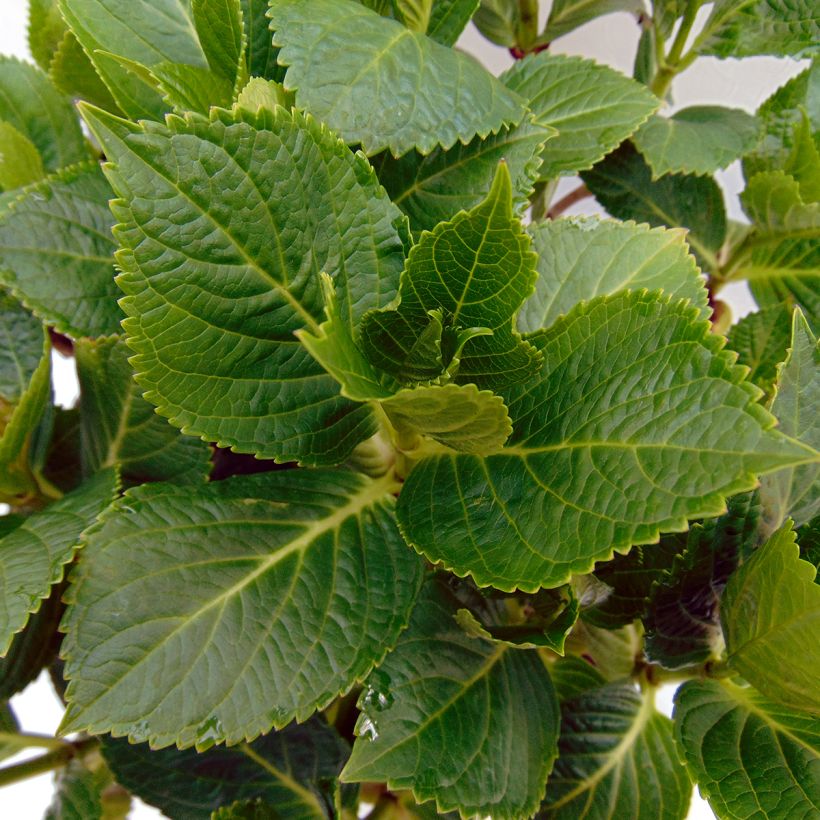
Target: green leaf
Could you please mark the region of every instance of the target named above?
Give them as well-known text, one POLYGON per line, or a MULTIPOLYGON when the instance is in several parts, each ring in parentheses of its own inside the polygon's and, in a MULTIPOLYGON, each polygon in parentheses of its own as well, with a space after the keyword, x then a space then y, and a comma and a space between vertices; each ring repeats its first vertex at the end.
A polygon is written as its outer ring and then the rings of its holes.
POLYGON ((44 510, 29 517, 18 527, 0 540, 0 553, 3 608, 0 612, 0 656, 5 656, 14 635, 25 627, 31 613, 37 612, 43 600, 48 597, 52 586, 62 579, 66 564, 71 562, 85 532, 113 499, 117 488, 117 475, 112 468, 99 474, 44 510))
POLYGON ((484 37, 494 44, 508 48, 516 47, 516 39, 520 16, 519 6, 516 0, 480 0, 480 4, 473 17, 473 22, 484 37))
POLYGON ((207 819, 219 807, 240 800, 261 799, 277 811, 273 816, 297 820, 311 820, 334 817, 334 794, 340 769, 349 752, 347 744, 317 716, 300 725, 294 724, 260 738, 252 743, 210 750, 203 753, 176 749, 150 750, 147 744, 132 745, 121 739, 105 739, 102 753, 119 782, 147 803, 157 807, 170 817, 183 817, 189 820, 207 819))
POLYGON ((393 479, 374 480, 343 470, 288 471, 225 480, 196 488, 151 483, 130 491, 89 539, 65 623, 68 633, 64 643, 69 705, 63 729, 108 732, 151 744, 208 747, 216 742, 236 743, 296 719, 303 720, 365 676, 395 642, 406 622, 421 579, 421 562, 402 541, 393 519, 393 479), (163 684, 146 688, 145 678, 159 675, 163 684))
POLYGON ((275 45, 281 47, 279 62, 288 66, 284 87, 296 91, 296 102, 340 134, 350 144, 360 143, 368 156, 387 148, 397 157, 416 147, 425 155, 438 146, 448 149, 458 140, 465 144, 476 135, 483 137, 521 121, 526 111, 525 103, 464 52, 454 51, 348 0, 279 0, 270 10, 275 45), (351 41, 350 31, 356 31, 355 41, 351 41))
POLYGON ((637 13, 643 11, 643 3, 639 0, 556 0, 552 4, 546 26, 539 38, 542 42, 548 43, 601 16, 620 11, 637 13))
POLYGON ((200 44, 213 74, 227 81, 233 90, 244 73, 244 42, 243 13, 240 0, 192 0, 191 4, 194 23, 200 44))
POLYGON ((249 800, 245 801, 238 801, 228 806, 221 807, 211 814, 211 820, 277 820, 281 816, 273 806, 260 800, 249 800))
POLYGON ((511 178, 505 163, 500 163, 488 197, 469 212, 461 212, 449 222, 440 223, 432 233, 425 233, 409 254, 400 285, 398 308, 372 313, 365 317, 362 332, 363 351, 374 365, 403 381, 435 379, 448 369, 458 354, 460 362, 455 377, 459 383, 475 383, 480 388, 495 389, 530 376, 538 367, 539 357, 530 344, 523 341, 513 325, 516 313, 533 288, 535 280, 535 256, 529 249, 530 241, 513 212, 511 178), (411 366, 433 312, 438 312, 443 324, 440 361, 428 360, 429 371, 418 374, 411 366), (482 334, 468 339, 459 355, 457 343, 447 340, 447 334, 453 335, 483 328, 482 334))
POLYGON ((250 75, 280 82, 284 79, 285 69, 277 63, 278 49, 272 45, 272 34, 269 28, 269 22, 267 15, 269 4, 268 0, 241 0, 242 13, 246 42, 246 56, 248 71, 250 75))
POLYGON ((598 674, 605 680, 622 682, 626 678, 631 678, 635 671, 635 662, 642 652, 643 642, 642 631, 631 624, 619 629, 606 629, 595 627, 582 619, 578 621, 566 643, 567 652, 580 657, 586 662, 592 664, 598 674))
POLYGON ((748 216, 755 226, 757 236, 780 240, 803 238, 817 240, 820 236, 820 202, 807 203, 803 200, 798 181, 792 176, 781 171, 761 172, 752 177, 741 195, 741 201, 748 216))
POLYGON ((583 180, 601 204, 611 215, 620 219, 647 223, 652 226, 681 227, 688 229, 687 241, 701 262, 710 273, 717 269, 716 255, 726 236, 726 217, 722 191, 711 177, 671 174, 653 181, 650 167, 632 145, 626 143, 590 170, 582 174, 583 180))
POLYGON ((33 434, 45 411, 50 398, 50 341, 41 324, 8 295, 0 292, 0 501, 25 501, 29 494, 36 493, 37 485, 31 469, 29 455, 33 434))
POLYGON ((80 417, 79 406, 68 410, 54 406, 54 420, 43 472, 45 479, 52 485, 64 493, 74 490, 82 482, 80 428, 80 417))
POLYGON ((121 110, 131 117, 159 118, 166 108, 159 91, 134 68, 150 69, 164 62, 182 63, 207 68, 207 62, 197 38, 187 4, 176 0, 130 0, 126 5, 117 0, 59 0, 59 7, 67 23, 82 46, 121 110))
MULTIPOLYGON (((11 707, 8 702, 4 703, 0 702, 0 731, 5 733, 16 734, 19 730, 19 725, 16 717, 11 707)), ((19 753, 20 747, 17 743, 11 742, 0 741, 0 762, 19 753)))
POLYGON ((750 314, 742 319, 730 329, 727 338, 727 346, 738 353, 738 362, 750 368, 748 379, 756 384, 768 394, 771 394, 777 375, 777 365, 784 361, 790 346, 792 322, 792 311, 785 305, 780 305, 750 314))
POLYGON ((49 76, 56 87, 65 94, 83 99, 115 113, 120 112, 116 102, 74 34, 67 30, 52 57, 49 68, 49 76))
POLYGON ((480 5, 480 0, 433 0, 430 18, 426 33, 428 37, 446 46, 453 46, 480 5))
MULTIPOLYGON (((790 349, 785 361, 778 369, 775 397, 771 409, 780 421, 780 430, 813 447, 820 447, 820 421, 817 416, 820 409, 820 345, 799 310, 795 310, 791 322, 790 349)), ((763 505, 768 533, 777 529, 787 517, 791 517, 797 526, 804 524, 820 512, 820 468, 816 465, 806 465, 777 472, 762 478, 760 494, 763 505)))
POLYGON ((116 302, 119 292, 114 280, 114 253, 116 245, 111 234, 113 220, 107 204, 113 193, 98 164, 82 164, 62 171, 31 187, 0 216, 0 282, 10 288, 18 298, 42 320, 60 332, 76 338, 118 332, 123 315, 116 302))
POLYGON ((820 23, 813 0, 717 0, 695 46, 699 54, 728 58, 734 58, 768 54, 779 57, 790 56, 799 58, 817 55, 820 42, 820 23))
POLYGON ((760 391, 743 380, 744 374, 691 306, 640 291, 585 302, 530 340, 545 358, 540 374, 503 392, 514 430, 503 452, 485 458, 461 453, 423 458, 406 479, 397 508, 404 537, 429 559, 460 575, 471 574, 478 584, 528 591, 565 583, 573 573, 590 572, 593 564, 633 545, 655 542, 661 530, 685 530, 687 519, 721 514, 725 497, 753 487, 756 475, 792 463, 817 461, 815 451, 772 430, 773 418, 756 402, 760 391))
POLYGON ((820 659, 820 643, 817 625, 820 612, 820 587, 814 583, 816 569, 800 558, 791 524, 787 523, 770 538, 731 578, 723 596, 721 619, 726 640, 729 662, 740 674, 767 697, 790 708, 820 713, 820 696, 816 684, 816 675, 820 659))
POLYGON ((719 657, 724 645, 718 615, 722 590, 744 554, 756 545, 760 514, 754 494, 743 494, 729 500, 728 510, 723 516, 692 525, 687 536, 663 536, 662 541, 672 540, 684 546, 669 568, 653 581, 643 619, 645 634, 644 652, 648 660, 671 669, 677 669, 719 657))
POLYGON ((123 340, 115 336, 96 341, 84 339, 76 341, 74 349, 81 394, 81 424, 82 462, 85 473, 90 475, 109 466, 119 464, 124 483, 129 484, 151 481, 171 481, 181 484, 203 483, 210 470, 210 448, 199 439, 182 435, 164 419, 155 414, 153 407, 142 398, 141 390, 133 379, 133 371, 128 361, 129 352, 123 340))
POLYGON ((9 190, 22 187, 40 179, 45 175, 41 156, 31 140, 9 123, 0 121, 0 190, 9 190))
POLYGON ((426 33, 430 18, 430 14, 432 9, 432 0, 392 0, 392 5, 397 17, 409 30, 423 34, 426 33))
POLYGON ((337 386, 293 336, 295 330, 306 327, 315 331, 323 309, 319 272, 332 273, 340 311, 352 330, 363 313, 390 301, 395 295, 407 237, 404 217, 388 200, 369 166, 308 116, 283 110, 213 112, 211 120, 193 116, 140 127, 86 107, 84 115, 115 165, 107 174, 119 198, 113 204, 121 250, 117 258, 124 272, 117 280, 127 296, 120 302, 129 319, 124 322, 139 384, 160 413, 186 432, 262 458, 336 464, 376 430, 369 410, 340 397, 337 386), (178 179, 177 167, 190 169, 178 179))
POLYGON ((549 666, 550 674, 555 690, 560 702, 568 701, 587 691, 598 688, 605 684, 606 680, 595 668, 591 663, 579 657, 569 655, 559 659, 549 666))
POLYGON ((244 87, 237 97, 237 105, 255 114, 260 106, 274 111, 277 104, 290 109, 289 95, 285 92, 283 87, 278 83, 258 77, 253 77, 244 87))
POLYGON ((537 121, 558 129, 558 136, 547 143, 542 153, 541 178, 546 179, 591 167, 636 130, 658 107, 659 101, 645 86, 608 67, 599 65, 590 60, 543 52, 516 62, 501 78, 506 85, 527 100, 537 121))
POLYGON ((591 818, 633 818, 637 820, 654 820, 662 817, 674 820, 686 817, 691 795, 690 781, 678 761, 673 739, 672 722, 655 710, 652 698, 640 692, 630 683, 620 682, 583 692, 561 705, 562 720, 558 759, 548 781, 545 801, 536 817, 540 820, 591 818))
POLYGON ((718 817, 725 820, 741 817, 811 817, 820 811, 820 723, 817 717, 788 710, 764 698, 753 690, 711 680, 686 682, 675 695, 675 739, 690 774, 718 817))
MULTIPOLYGON (((820 516, 817 516, 808 523, 804 525, 797 530, 797 539, 800 550, 800 555, 801 559, 813 565, 816 569, 820 569, 820 516)), ((816 575, 814 583, 818 583, 818 579, 816 575)))
POLYGON ((689 299, 705 318, 709 313, 705 289, 695 261, 688 253, 684 232, 679 230, 650 229, 646 226, 600 219, 596 217, 572 217, 534 223, 529 229, 538 258, 537 267, 539 273, 534 294, 525 304, 519 315, 518 326, 523 333, 549 327, 561 316, 566 314, 580 302, 630 289, 662 290, 671 296, 689 299))
POLYGON ((527 118, 518 126, 503 129, 485 139, 475 138, 466 145, 458 144, 446 151, 438 147, 425 157, 413 151, 398 159, 393 159, 386 151, 374 163, 379 179, 392 199, 408 216, 414 231, 433 230, 438 223, 452 218, 457 212, 475 207, 487 195, 500 160, 506 160, 510 172, 514 205, 519 212, 529 205, 528 198, 538 178, 538 170, 541 164, 540 153, 542 146, 555 135, 554 129, 527 118))
POLYGON ((112 774, 98 752, 82 759, 73 759, 63 768, 56 773, 55 780, 55 794, 44 816, 44 820, 115 820, 126 816, 130 807, 130 795, 114 785, 112 774))
POLYGON ((28 9, 28 41, 29 49, 34 59, 43 70, 48 71, 50 62, 66 31, 66 26, 59 11, 57 0, 29 0, 28 9))
POLYGON ((760 139, 760 126, 757 119, 741 110, 716 106, 696 106, 683 109, 668 117, 654 115, 634 134, 633 141, 652 169, 653 180, 670 173, 711 174, 752 150, 760 139))
POLYGON ((41 156, 43 165, 48 172, 89 158, 89 149, 81 131, 79 121, 69 99, 56 90, 45 74, 34 66, 11 57, 0 56, 0 120, 4 120, 31 141, 41 156))
POLYGON ((192 111, 206 115, 212 106, 229 107, 233 99, 233 83, 205 68, 178 63, 164 62, 151 68, 151 77, 156 81, 166 103, 179 112, 192 111))
POLYGON ((429 583, 413 612, 409 628, 370 680, 358 704, 363 711, 357 724, 358 737, 341 778, 346 782, 385 781, 390 789, 410 789, 418 802, 435 799, 439 813, 456 809, 464 816, 491 814, 495 818, 511 818, 531 815, 539 803, 555 754, 559 720, 557 702, 548 674, 537 653, 469 636, 454 621, 456 604, 440 582, 429 583))

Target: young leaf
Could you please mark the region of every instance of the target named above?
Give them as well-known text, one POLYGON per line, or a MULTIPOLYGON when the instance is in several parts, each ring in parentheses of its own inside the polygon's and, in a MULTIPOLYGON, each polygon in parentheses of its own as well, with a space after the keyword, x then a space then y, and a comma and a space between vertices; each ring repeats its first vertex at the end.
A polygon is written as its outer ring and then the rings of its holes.
MULTIPOLYGON (((430 322, 431 311, 440 311, 445 330, 455 334, 480 328, 485 332, 465 342, 455 379, 460 383, 475 383, 481 388, 497 389, 528 377, 537 369, 540 358, 531 345, 523 341, 513 325, 515 315, 535 284, 535 256, 529 249, 530 242, 512 208, 512 183, 505 163, 498 166, 492 188, 484 201, 468 212, 461 212, 449 222, 439 224, 432 233, 425 233, 411 251, 400 284, 400 303, 396 309, 374 312, 365 317, 362 332, 363 350, 373 364, 404 381, 412 381, 407 369, 430 322)), ((430 361, 430 371, 424 380, 436 378, 449 367, 455 354, 442 338, 442 361, 430 361)))
POLYGON ((670 720, 656 711, 651 697, 640 692, 630 683, 620 682, 585 691, 561 704, 562 720, 558 759, 547 783, 546 797, 536 820, 575 820, 582 817, 634 818, 638 820, 654 820, 661 817, 680 820, 686 817, 691 795, 691 783, 678 762, 670 720))
POLYGON ((21 133, 11 123, 0 121, 0 190, 10 190, 22 187, 41 179, 45 174, 41 157, 37 149, 28 137, 21 133))
POLYGON ((726 640, 729 662, 739 673, 768 698, 793 709, 820 713, 820 694, 817 687, 817 670, 820 665, 820 632, 817 627, 820 610, 820 586, 814 583, 816 569, 800 558, 791 524, 787 523, 770 538, 731 578, 724 593, 720 616, 726 640))
POLYGON ((59 11, 57 0, 29 0, 28 9, 28 41, 29 49, 35 61, 44 71, 48 71, 53 56, 66 31, 66 26, 59 11))
POLYGON ((501 159, 507 162, 512 182, 513 203, 519 211, 528 205, 528 198, 538 177, 538 170, 541 164, 540 153, 544 144, 556 134, 555 130, 528 118, 517 126, 501 129, 498 134, 483 139, 476 137, 466 145, 458 144, 446 151, 438 147, 425 157, 413 151, 395 160, 386 152, 373 162, 380 180, 393 202, 407 214, 414 231, 433 230, 438 223, 452 218, 457 212, 475 207, 486 196, 501 159))
POLYGON ((431 14, 426 33, 428 37, 446 46, 453 46, 480 5, 480 0, 433 0, 431 14))
POLYGON ((600 219, 596 217, 573 217, 546 221, 531 225, 529 229, 538 258, 537 267, 539 273, 534 294, 524 305, 519 315, 518 326, 522 332, 531 332, 550 327, 561 315, 565 315, 580 302, 630 289, 662 290, 675 297, 686 298, 706 316, 708 312, 706 292, 696 263, 688 253, 684 232, 679 230, 650 229, 646 226, 600 219))
POLYGON ((820 720, 815 716, 789 710, 764 698, 751 689, 712 680, 699 680, 686 682, 675 695, 675 739, 689 772, 719 819, 730 820, 740 817, 811 817, 820 810, 820 720))
POLYGON ((239 800, 261 799, 276 809, 276 817, 310 820, 334 817, 334 793, 338 788, 338 774, 349 752, 346 744, 321 718, 315 717, 300 725, 293 724, 251 742, 224 748, 214 748, 203 753, 174 749, 152 750, 145 744, 132 745, 123 739, 105 739, 103 746, 103 755, 119 782, 144 801, 156 807, 169 817, 209 818, 212 811, 239 800))
POLYGON ((107 204, 113 194, 97 163, 86 163, 60 172, 31 187, 0 216, 0 282, 8 287, 41 319, 61 332, 73 337, 94 336, 118 332, 123 315, 116 302, 119 292, 114 280, 114 253, 116 245, 111 234, 112 217, 107 204))
POLYGON ((0 56, 0 120, 6 121, 32 142, 41 156, 43 165, 48 172, 89 158, 88 146, 81 132, 80 125, 69 99, 56 90, 45 74, 37 68, 12 57, 0 56))
POLYGON ((661 530, 683 530, 687 519, 720 514, 725 497, 753 486, 756 474, 794 463, 817 461, 815 450, 770 430, 774 420, 756 401, 760 392, 743 380, 744 374, 691 306, 642 292, 632 292, 583 303, 547 330, 528 337, 545 358, 540 374, 503 392, 514 430, 503 452, 484 458, 466 454, 438 455, 422 459, 409 475, 399 499, 398 516, 405 537, 428 558, 461 575, 469 573, 480 584, 528 591, 565 583, 573 573, 587 573, 594 563, 634 544, 653 543, 661 530))
POLYGON ((7 653, 14 635, 25 627, 30 615, 40 608, 42 600, 49 596, 52 586, 62 579, 65 565, 71 562, 85 531, 112 501, 117 489, 117 478, 115 470, 109 469, 100 473, 44 510, 29 517, 17 528, 0 540, 0 560, 3 608, 0 612, 0 657, 7 653))
POLYGON ((671 173, 711 174, 752 150, 760 139, 760 127, 757 119, 741 110, 716 106, 695 106, 678 111, 670 117, 654 115, 634 134, 633 141, 652 169, 653 180, 671 173))
POLYGON ((626 143, 593 168, 582 174, 583 180, 601 204, 611 215, 620 219, 646 222, 652 226, 683 227, 688 229, 687 241, 709 273, 717 269, 716 255, 726 236, 726 216, 722 192, 712 177, 671 174, 653 182, 650 168, 631 144, 626 143))
POLYGON ((731 328, 727 336, 727 346, 738 353, 738 362, 750 368, 749 379, 770 395, 777 376, 777 365, 784 361, 790 346, 792 322, 792 312, 786 305, 780 304, 773 307, 746 316, 731 328))
POLYGON ((244 44, 243 14, 240 0, 192 0, 192 15, 199 40, 210 68, 214 75, 228 82, 233 90, 244 73, 244 44))
POLYGON ((254 77, 258 77, 280 82, 284 79, 285 69, 277 63, 278 49, 272 45, 272 34, 270 30, 267 15, 269 4, 268 0, 241 0, 242 16, 246 42, 246 58, 248 73, 254 77))
POLYGON ((542 152, 541 179, 548 179, 575 171, 590 168, 635 131, 658 107, 659 101, 645 86, 608 67, 599 65, 590 60, 542 52, 519 61, 500 78, 507 86, 527 100, 537 121, 558 129, 558 136, 547 143, 542 152))
POLYGON ((184 431, 259 457, 337 464, 375 430, 369 410, 340 397, 337 386, 293 336, 295 329, 316 329, 323 309, 319 272, 332 273, 340 312, 352 331, 364 311, 384 305, 394 297, 407 239, 404 216, 388 200, 368 165, 308 116, 283 110, 213 112, 210 120, 194 116, 139 127, 87 107, 84 115, 115 165, 107 174, 120 200, 114 202, 123 275, 117 280, 127 295, 122 301, 137 379, 158 412, 184 431), (189 169, 178 179, 178 167, 189 169))
MULTIPOLYGON (((777 388, 771 409, 779 420, 781 431, 813 447, 820 447, 820 345, 799 309, 795 310, 791 322, 791 341, 788 355, 778 371, 777 388)), ((787 517, 791 517, 797 526, 804 524, 820 512, 820 466, 806 465, 776 472, 761 479, 760 497, 763 504, 767 528, 770 533, 779 527, 787 517)))
POLYGON ((484 37, 494 44, 508 48, 516 47, 516 32, 520 17, 520 11, 518 3, 513 0, 480 0, 480 4, 473 17, 473 22, 484 37))
POLYGON ((171 481, 181 484, 203 483, 210 470, 210 448, 199 439, 182 435, 164 419, 155 414, 153 407, 142 398, 141 391, 133 379, 133 371, 128 362, 129 352, 123 340, 117 337, 96 340, 78 340, 74 347, 79 382, 81 390, 81 449, 84 472, 89 475, 114 464, 119 464, 124 483, 129 484, 150 481, 171 481))
POLYGON ((49 68, 49 76, 54 84, 60 91, 73 97, 78 97, 115 113, 119 113, 119 109, 113 97, 79 42, 73 32, 67 30, 52 57, 49 68))
POLYGON ((643 4, 638 0, 556 0, 552 4, 546 26, 538 40, 548 43, 568 33, 590 21, 600 16, 621 11, 637 13, 643 11, 643 4))
POLYGON ((279 63, 288 66, 284 87, 296 92, 296 103, 326 123, 350 144, 360 143, 368 156, 387 148, 397 157, 416 147, 424 155, 438 146, 448 149, 458 140, 465 144, 476 135, 484 137, 506 125, 519 124, 526 111, 525 103, 469 56, 443 46, 350 0, 280 0, 271 6, 270 14, 275 46, 280 46, 279 63))
POLYGON ((405 624, 421 580, 421 563, 401 539, 393 519, 392 478, 376 482, 350 471, 293 471, 244 476, 195 488, 152 483, 130 491, 89 539, 65 623, 68 633, 63 645, 68 683, 65 731, 109 732, 158 746, 207 747, 216 742, 236 743, 297 719, 304 720, 368 673, 394 643, 405 624), (161 685, 145 686, 146 678, 162 680, 161 685))
POLYGON ((798 181, 792 176, 781 171, 761 172, 752 177, 741 197, 743 207, 756 229, 758 235, 779 240, 804 238, 816 240, 820 237, 820 202, 804 202, 798 181))
POLYGON ((358 737, 341 777, 345 782, 386 781, 390 789, 410 789, 418 802, 434 799, 439 813, 458 809, 463 816, 491 814, 495 818, 529 817, 538 806, 555 755, 559 718, 556 698, 546 669, 536 653, 468 636, 454 620, 456 603, 439 582, 431 581, 421 595, 406 633, 371 678, 359 702, 362 713, 357 724, 358 737))

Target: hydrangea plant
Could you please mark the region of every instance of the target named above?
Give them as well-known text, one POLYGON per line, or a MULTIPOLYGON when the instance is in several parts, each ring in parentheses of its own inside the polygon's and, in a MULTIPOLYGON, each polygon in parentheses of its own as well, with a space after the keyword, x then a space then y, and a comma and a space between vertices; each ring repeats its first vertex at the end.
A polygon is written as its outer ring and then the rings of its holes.
POLYGON ((695 26, 701 0, 555 0, 541 31, 536 0, 31 0, 29 45, 36 64, 0 57, 0 499, 9 509, 0 520, 0 757, 42 746, 41 756, 0 768, 0 786, 55 769, 52 818, 124 817, 133 793, 173 818, 417 818, 430 817, 684 819, 695 783, 720 818, 807 818, 820 816, 820 524, 820 381, 820 67, 811 63, 752 113, 721 106, 668 110, 673 79, 699 57, 740 58, 763 54, 805 59, 818 54, 817 5, 809 0, 717 0, 695 26), (554 39, 613 10, 633 12, 641 32, 633 76, 548 48, 554 39), (7 700, 48 668, 66 711, 56 738, 23 732, 7 700), (490 40, 511 50, 515 65, 499 77, 454 46, 470 20, 490 40), (51 350, 74 356, 81 393, 75 408, 55 405, 51 385, 51 350), (729 221, 714 172, 742 159, 744 223, 729 221), (720 289, 746 279, 760 309, 733 326, 720 289), (569 203, 593 195, 608 216, 562 217, 569 203), (678 682, 673 720, 655 709, 656 688, 678 682), (578 189, 557 199, 556 183, 579 175, 578 189))

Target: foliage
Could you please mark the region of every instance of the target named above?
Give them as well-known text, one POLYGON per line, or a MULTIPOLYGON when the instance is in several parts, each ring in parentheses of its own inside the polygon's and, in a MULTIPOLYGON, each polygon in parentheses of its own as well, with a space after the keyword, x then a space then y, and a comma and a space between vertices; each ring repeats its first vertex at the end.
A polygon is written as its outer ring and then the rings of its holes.
POLYGON ((814 61, 753 112, 713 105, 667 111, 672 82, 699 57, 816 57, 820 40, 812 2, 720 0, 699 17, 700 0, 554 0, 542 31, 535 0, 30 0, 30 63, 0 56, 0 498, 9 509, 0 522, 0 758, 31 745, 44 747, 41 758, 0 768, 0 786, 54 768, 55 792, 47 817, 123 818, 134 794, 174 818, 353 818, 374 803, 372 818, 685 818, 695 783, 720 818, 816 816, 820 810, 818 514, 820 510, 820 66, 814 61), (547 46, 590 20, 612 12, 636 13, 641 35, 634 77, 547 46), (7 702, 47 667, 67 707, 58 738, 26 734, 7 702), (469 22, 517 59, 499 78, 454 46, 469 22), (76 407, 56 407, 52 393, 52 346, 73 359, 81 389, 76 407), (730 328, 718 294, 732 282, 747 281, 760 309, 730 328), (730 220, 716 171, 741 160, 743 224, 730 220), (666 680, 679 683, 673 720, 655 708, 655 689, 666 680), (604 215, 562 216, 568 202, 593 195, 604 215), (569 199, 553 201, 559 177, 582 181, 569 199))

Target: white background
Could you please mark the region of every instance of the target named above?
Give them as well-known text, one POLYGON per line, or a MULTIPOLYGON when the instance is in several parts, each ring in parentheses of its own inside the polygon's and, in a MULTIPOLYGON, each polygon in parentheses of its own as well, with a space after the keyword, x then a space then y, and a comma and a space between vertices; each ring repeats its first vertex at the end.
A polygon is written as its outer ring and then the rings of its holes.
MULTIPOLYGON (((671 110, 694 104, 718 104, 741 108, 753 113, 761 102, 805 65, 795 61, 764 58, 719 61, 712 58, 702 58, 676 80, 673 89, 675 103, 671 110)), ((630 75, 639 32, 633 18, 625 14, 615 14, 592 22, 556 42, 551 48, 555 52, 593 57, 630 75)), ((11 702, 25 731, 53 734, 61 720, 62 708, 54 693, 45 674, 11 702)), ((0 816, 6 820, 39 820, 51 800, 52 784, 51 775, 43 775, 0 791, 0 816)), ((30 59, 26 43, 27 0, 0 0, 0 52, 30 59)), ((496 74, 513 63, 506 50, 490 45, 470 26, 459 44, 477 56, 496 74)), ((76 380, 69 362, 57 356, 55 362, 57 401, 70 406, 76 395, 76 380)), ((730 217, 743 219, 736 197, 743 184, 738 163, 718 175, 727 194, 726 204, 730 217)), ((721 295, 732 304, 736 319, 753 308, 745 286, 741 284, 727 287, 721 295)), ((705 820, 714 816, 707 805, 695 793, 689 820, 705 820)), ((129 817, 140 820, 162 816, 158 812, 137 802, 129 817)), ((657 705, 667 714, 671 714, 671 700, 675 689, 667 686, 660 691, 657 705)), ((579 204, 567 213, 591 212, 594 206, 588 201, 579 204)), ((567 180, 560 185, 558 197, 579 183, 567 180)), ((16 762, 41 753, 29 752, 11 760, 16 762)), ((548 4, 543 2, 542 17, 546 18, 548 4)), ((709 9, 701 9, 702 19, 709 9)))

